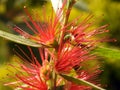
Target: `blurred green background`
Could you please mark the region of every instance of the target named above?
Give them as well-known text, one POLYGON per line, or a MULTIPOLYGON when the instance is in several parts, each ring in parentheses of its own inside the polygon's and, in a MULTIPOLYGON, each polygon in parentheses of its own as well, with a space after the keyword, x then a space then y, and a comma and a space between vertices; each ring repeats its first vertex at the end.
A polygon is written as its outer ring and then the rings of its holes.
MULTIPOLYGON (((88 13, 92 13, 99 19, 95 19, 100 23, 96 24, 99 26, 105 24, 109 24, 111 25, 107 28, 111 31, 107 35, 111 38, 116 38, 117 40, 117 42, 113 42, 105 43, 105 45, 110 47, 111 49, 112 47, 112 51, 108 49, 104 49, 106 50, 104 51, 98 49, 97 51, 102 53, 99 56, 101 62, 102 60, 102 69, 104 70, 101 75, 100 77, 101 79, 101 83, 105 86, 107 90, 120 90, 120 67, 120 25, 120 0, 78 0, 78 1, 75 5, 71 13, 70 21, 71 20, 75 18, 73 17, 75 17, 82 14, 88 15, 88 13), (104 56, 106 53, 106 55, 110 53, 114 53, 113 54, 112 56, 108 55, 109 56, 104 56)), ((27 30, 25 25, 22 19, 23 16, 25 16, 25 13, 23 9, 24 5, 28 7, 31 10, 35 10, 39 12, 39 11, 44 4, 46 8, 51 7, 49 4, 51 2, 48 0, 0 0, 0 30, 2 30, 8 32, 15 33, 14 30, 10 29, 13 25, 18 25, 16 26, 24 27, 25 30, 27 30)), ((9 63, 15 64, 14 63, 14 59, 16 58, 14 55, 13 49, 16 49, 16 43, 14 43, 0 37, 0 90, 12 90, 12 88, 4 86, 2 84, 3 81, 11 81, 7 79, 7 74, 13 74, 6 69, 10 68, 6 65, 9 63)), ((25 50, 27 48, 23 45, 21 45, 17 44, 25 50)))

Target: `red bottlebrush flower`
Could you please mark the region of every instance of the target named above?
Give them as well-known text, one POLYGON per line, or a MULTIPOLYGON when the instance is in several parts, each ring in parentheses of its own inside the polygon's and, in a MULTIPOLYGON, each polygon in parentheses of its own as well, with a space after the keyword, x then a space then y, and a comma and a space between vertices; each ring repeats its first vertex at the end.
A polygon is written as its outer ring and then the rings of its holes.
POLYGON ((22 74, 16 74, 17 80, 18 78, 20 82, 24 84, 20 86, 17 87, 20 88, 21 88, 25 90, 49 90, 47 89, 48 87, 46 83, 42 78, 40 74, 40 72, 41 68, 39 66, 35 65, 30 65, 33 67, 29 68, 24 65, 21 65, 21 66, 23 70, 23 72, 25 72, 29 75, 25 75, 21 73, 22 74))
POLYGON ((71 71, 73 67, 80 66, 80 63, 85 61, 86 60, 90 59, 89 58, 88 52, 90 51, 88 51, 84 48, 80 48, 76 46, 75 47, 71 47, 70 45, 67 46, 65 46, 62 48, 63 49, 59 51, 58 54, 57 60, 55 62, 55 68, 58 73, 67 73, 71 71))
MULTIPOLYGON (((36 20, 32 18, 32 17, 29 13, 25 7, 25 11, 27 15, 31 22, 31 25, 25 18, 24 20, 27 26, 34 34, 35 35, 30 34, 26 32, 20 28, 16 26, 14 28, 12 28, 26 38, 32 39, 34 41, 41 44, 45 45, 49 45, 53 44, 57 35, 58 29, 56 28, 60 27, 60 25, 59 20, 62 14, 61 15, 62 11, 60 10, 59 10, 57 15, 53 15, 53 11, 50 17, 48 16, 47 18, 45 11, 43 11, 43 16, 42 14, 44 21, 45 22, 40 21, 39 23, 37 19, 38 15, 35 16, 36 20)), ((41 17, 40 15, 39 19, 41 17)))
MULTIPOLYGON (((30 62, 25 62, 22 64, 18 64, 21 66, 19 67, 18 67, 11 65, 18 70, 18 74, 14 75, 17 77, 15 77, 17 81, 4 84, 7 85, 12 85, 16 88, 19 88, 25 90, 48 90, 47 81, 49 78, 49 74, 50 70, 47 59, 47 53, 42 51, 44 50, 43 49, 39 49, 41 58, 42 60, 42 65, 40 64, 34 55, 31 49, 29 47, 29 50, 31 54, 32 58, 28 57, 20 48, 21 53, 22 51, 23 53, 26 57, 26 58, 30 60, 30 62)), ((23 59, 23 57, 18 54, 20 57, 21 58, 23 59)), ((25 58, 24 60, 26 60, 25 58)))
POLYGON ((101 39, 100 37, 100 39, 95 37, 96 35, 104 33, 110 31, 105 28, 109 25, 105 25, 94 29, 92 27, 94 26, 92 26, 94 22, 90 22, 89 20, 93 17, 93 15, 89 15, 89 16, 85 18, 82 22, 79 23, 81 24, 76 25, 76 24, 75 20, 72 24, 74 25, 71 25, 72 27, 70 31, 67 32, 70 32, 71 37, 71 41, 78 45, 78 44, 82 45, 86 45, 90 46, 93 45, 97 45, 95 43, 101 42, 104 41, 108 41, 110 40, 106 40, 103 38, 101 39))

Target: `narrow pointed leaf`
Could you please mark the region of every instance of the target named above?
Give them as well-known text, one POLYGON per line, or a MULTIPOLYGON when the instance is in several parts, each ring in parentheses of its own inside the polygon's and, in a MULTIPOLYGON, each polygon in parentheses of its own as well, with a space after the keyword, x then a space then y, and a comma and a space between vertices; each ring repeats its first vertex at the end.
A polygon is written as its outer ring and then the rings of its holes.
POLYGON ((54 10, 56 14, 56 15, 60 16, 59 23, 60 21, 62 24, 63 20, 62 22, 63 18, 62 11, 61 13, 57 12, 61 9, 59 8, 62 8, 63 4, 62 0, 51 0, 52 5, 54 10), (62 15, 57 15, 60 14, 62 15))
POLYGON ((120 59, 120 50, 119 50, 115 48, 101 47, 97 47, 93 52, 99 55, 100 56, 110 59, 112 58, 113 59, 120 59))
POLYGON ((55 12, 57 12, 58 8, 61 8, 62 6, 62 0, 51 0, 51 2, 55 12))
POLYGON ((80 79, 70 76, 63 74, 65 75, 61 74, 62 77, 67 80, 79 85, 85 85, 90 86, 97 90, 106 90, 93 84, 89 82, 82 79, 80 79))
POLYGON ((41 47, 43 45, 33 42, 32 40, 24 38, 24 37, 17 35, 16 35, 2 31, 1 29, 0 31, 0 37, 2 37, 12 41, 18 43, 25 45, 31 46, 34 47, 41 47))

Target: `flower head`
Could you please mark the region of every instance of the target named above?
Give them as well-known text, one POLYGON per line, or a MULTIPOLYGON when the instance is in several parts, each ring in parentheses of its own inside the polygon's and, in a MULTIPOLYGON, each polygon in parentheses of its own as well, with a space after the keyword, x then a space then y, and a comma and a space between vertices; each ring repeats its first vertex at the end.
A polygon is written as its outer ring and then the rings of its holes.
MULTIPOLYGON (((50 72, 48 65, 47 60, 45 60, 44 53, 42 53, 41 52, 43 52, 43 50, 41 49, 39 49, 40 52, 42 54, 39 55, 43 58, 41 58, 43 62, 44 63, 40 64, 32 52, 32 51, 29 47, 29 50, 31 53, 32 58, 30 60, 30 56, 29 58, 25 53, 25 56, 31 61, 29 62, 25 61, 22 65, 22 63, 19 64, 19 67, 13 66, 12 64, 12 66, 18 70, 18 74, 15 75, 16 81, 14 82, 7 83, 4 85, 12 85, 16 88, 22 89, 25 90, 48 90, 47 81, 49 78, 49 70, 50 72)), ((22 58, 23 60, 23 57, 19 55, 21 59, 22 58)))
POLYGON ((55 64, 55 68, 58 73, 67 73, 71 71, 71 70, 77 66, 80 66, 80 63, 86 61, 84 60, 89 60, 89 54, 88 56, 89 51, 84 48, 80 48, 76 46, 72 47, 74 46, 69 45, 65 45, 62 49, 62 51, 61 49, 59 53, 58 51, 58 56, 56 61, 55 64))
POLYGON ((24 83, 19 86, 16 87, 21 88, 25 90, 47 90, 48 87, 46 83, 42 78, 40 74, 41 72, 40 73, 41 68, 39 66, 35 65, 30 65, 33 67, 29 68, 27 66, 23 65, 21 65, 23 72, 20 74, 16 74, 17 79, 19 79, 18 82, 19 84, 19 82, 24 83), (27 75, 23 74, 21 74, 25 72, 27 75))
POLYGON ((77 19, 80 19, 80 17, 73 21, 70 25, 71 25, 71 29, 68 31, 67 31, 70 36, 70 42, 75 45, 78 45, 82 47, 82 45, 85 45, 89 47, 93 45, 94 46, 96 46, 97 43, 107 41, 111 41, 104 38, 100 38, 96 37, 98 35, 109 31, 108 29, 107 31, 107 26, 109 25, 105 25, 95 28, 94 25, 94 21, 91 21, 91 20, 93 17, 93 15, 89 14, 91 15, 89 15, 78 24, 76 23, 78 23, 77 20, 80 21, 77 19))
POLYGON ((61 15, 61 11, 58 12, 58 15, 54 15, 53 17, 53 12, 52 12, 50 17, 48 16, 47 18, 45 11, 43 11, 43 15, 42 14, 39 18, 42 16, 43 16, 44 22, 43 23, 41 19, 41 21, 36 20, 38 19, 37 16, 38 18, 37 14, 35 19, 33 19, 33 18, 29 13, 27 9, 26 8, 25 6, 25 11, 31 23, 29 23, 25 18, 24 21, 26 24, 26 26, 35 34, 30 34, 26 32, 17 26, 16 25, 13 29, 19 33, 26 38, 28 38, 38 43, 45 45, 49 45, 53 44, 56 38, 58 30, 57 28, 60 27, 59 18, 60 20, 61 15))

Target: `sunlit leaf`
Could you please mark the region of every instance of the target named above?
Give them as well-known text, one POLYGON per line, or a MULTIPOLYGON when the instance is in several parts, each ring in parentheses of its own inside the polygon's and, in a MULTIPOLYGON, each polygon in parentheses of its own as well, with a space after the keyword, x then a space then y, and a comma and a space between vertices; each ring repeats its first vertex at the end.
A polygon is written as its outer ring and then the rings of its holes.
POLYGON ((58 0, 54 1, 56 0, 51 0, 52 5, 56 13, 59 7, 60 9, 62 6, 62 0, 58 0))
POLYGON ((16 35, 2 31, 0 29, 0 37, 2 37, 12 41, 18 43, 25 45, 31 46, 34 47, 41 47, 43 45, 33 42, 32 40, 24 38, 24 37, 17 35, 16 35))
POLYGON ((98 47, 93 51, 96 53, 100 56, 110 59, 112 58, 113 59, 120 59, 120 50, 114 48, 102 47, 98 47))
POLYGON ((90 86, 97 90, 106 90, 93 84, 89 82, 82 79, 80 79, 70 76, 63 74, 65 75, 61 74, 62 77, 67 80, 79 85, 85 85, 90 86))

